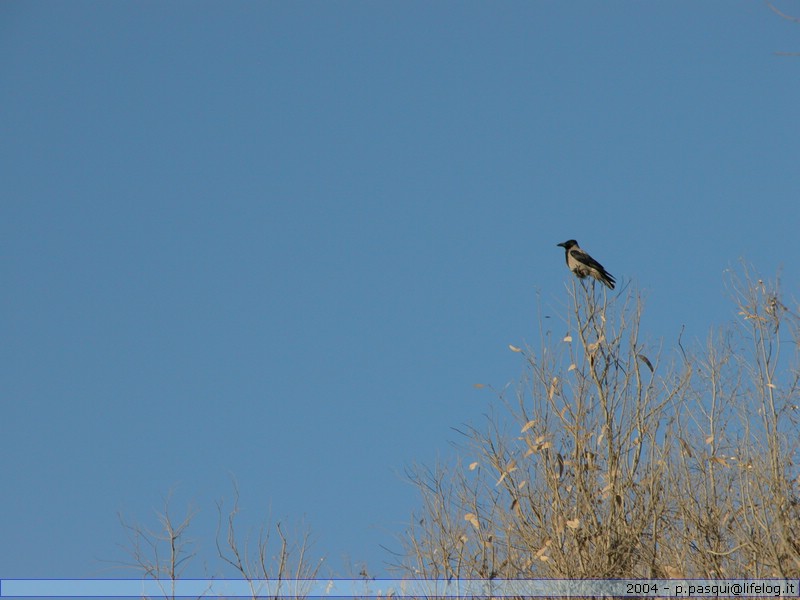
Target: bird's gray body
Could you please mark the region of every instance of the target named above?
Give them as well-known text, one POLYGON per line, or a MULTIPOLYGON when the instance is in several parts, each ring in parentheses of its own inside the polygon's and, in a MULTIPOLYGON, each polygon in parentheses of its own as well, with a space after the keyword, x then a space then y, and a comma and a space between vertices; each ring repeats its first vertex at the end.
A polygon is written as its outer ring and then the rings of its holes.
POLYGON ((594 259, 586 252, 580 248, 576 240, 569 240, 557 245, 565 249, 567 267, 578 277, 582 279, 589 276, 601 282, 608 287, 613 290, 615 286, 615 278, 609 274, 601 264, 594 259))

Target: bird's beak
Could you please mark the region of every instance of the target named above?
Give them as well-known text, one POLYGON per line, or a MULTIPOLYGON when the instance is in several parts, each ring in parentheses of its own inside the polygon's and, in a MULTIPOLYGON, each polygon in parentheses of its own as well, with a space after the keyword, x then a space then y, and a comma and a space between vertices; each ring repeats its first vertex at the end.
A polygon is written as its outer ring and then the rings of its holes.
POLYGON ((565 244, 566 243, 560 243, 556 245, 559 247, 566 247, 565 244))

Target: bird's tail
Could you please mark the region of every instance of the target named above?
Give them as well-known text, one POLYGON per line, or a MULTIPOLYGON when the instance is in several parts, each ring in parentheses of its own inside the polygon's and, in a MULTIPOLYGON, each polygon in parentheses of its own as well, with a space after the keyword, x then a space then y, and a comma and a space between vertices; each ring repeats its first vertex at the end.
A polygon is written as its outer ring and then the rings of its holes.
POLYGON ((612 290, 615 288, 616 281, 614 277, 604 270, 599 272, 598 279, 605 285, 612 290))

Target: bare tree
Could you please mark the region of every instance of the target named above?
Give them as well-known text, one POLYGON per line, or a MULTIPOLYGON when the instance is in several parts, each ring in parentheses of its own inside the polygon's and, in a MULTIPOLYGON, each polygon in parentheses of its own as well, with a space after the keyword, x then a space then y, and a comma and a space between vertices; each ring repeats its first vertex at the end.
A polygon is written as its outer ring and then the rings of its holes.
POLYGON ((498 393, 500 411, 491 413, 484 428, 465 427, 462 463, 412 470, 411 478, 421 492, 422 504, 407 530, 396 568, 416 577, 518 578, 523 577, 582 578, 707 576, 797 576, 800 571, 798 478, 792 461, 798 442, 798 320, 782 303, 777 290, 745 273, 743 280, 731 279, 740 311, 739 322, 748 328, 711 336, 708 346, 688 355, 681 344, 664 360, 661 346, 645 343, 641 334, 642 300, 633 288, 612 296, 595 286, 572 282, 561 320, 563 335, 543 330, 539 349, 511 347, 526 358, 526 373, 510 400, 508 392, 498 393), (785 361, 780 350, 786 343, 780 336, 788 337, 794 356, 785 361), (750 342, 749 353, 737 345, 750 342))
POLYGON ((310 584, 306 581, 316 578, 324 560, 310 561, 307 554, 312 546, 309 531, 304 531, 296 542, 290 540, 280 522, 275 522, 274 529, 278 540, 273 540, 271 527, 265 526, 260 529, 255 544, 250 544, 247 539, 243 542, 238 541, 236 531, 236 519, 239 513, 239 489, 234 483, 234 499, 232 508, 226 515, 223 510, 223 501, 218 502, 217 507, 219 518, 216 539, 216 546, 219 557, 227 564, 232 567, 241 578, 250 582, 253 599, 264 597, 255 581, 261 579, 268 579, 278 582, 274 598, 285 598, 289 595, 296 598, 303 598, 307 596, 310 584), (281 584, 285 580, 289 580, 285 587, 281 584))
MULTIPOLYGON (((313 561, 309 556, 312 544, 308 530, 296 537, 288 534, 280 522, 262 526, 254 543, 247 533, 242 541, 236 526, 239 511, 239 490, 234 482, 234 498, 232 508, 226 514, 223 509, 224 501, 217 502, 218 523, 215 541, 217 556, 225 567, 232 568, 238 577, 249 584, 253 598, 267 598, 258 580, 271 580, 269 591, 276 598, 304 598, 307 594, 309 583, 297 580, 310 580, 316 578, 324 561, 323 557, 313 561)), ((180 522, 174 518, 168 497, 165 501, 163 511, 158 514, 158 527, 154 529, 120 520, 127 533, 128 541, 126 549, 131 559, 122 566, 136 571, 145 579, 158 580, 163 598, 175 598, 177 582, 196 555, 193 540, 187 536, 197 512, 191 508, 180 522)), ((213 579, 217 575, 210 572, 209 577, 213 579)))
POLYGON ((195 556, 193 542, 187 535, 187 531, 196 514, 195 509, 189 508, 185 517, 181 521, 176 521, 170 508, 171 493, 165 498, 163 510, 157 514, 158 529, 151 529, 141 525, 127 523, 120 513, 118 517, 127 535, 128 543, 125 548, 130 557, 130 562, 124 563, 124 567, 139 572, 143 578, 164 582, 161 586, 161 591, 164 598, 175 598, 175 583, 181 576, 185 568, 195 556))

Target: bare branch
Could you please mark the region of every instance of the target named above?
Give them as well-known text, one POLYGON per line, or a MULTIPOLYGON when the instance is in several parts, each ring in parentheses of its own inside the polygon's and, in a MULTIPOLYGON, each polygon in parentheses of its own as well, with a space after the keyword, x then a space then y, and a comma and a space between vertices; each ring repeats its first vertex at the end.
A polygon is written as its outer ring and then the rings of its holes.
POLYGON ((800 18, 795 16, 789 15, 781 11, 776 7, 775 7, 773 3, 768 0, 765 1, 768 7, 776 14, 782 18, 793 22, 800 23, 800 18))

